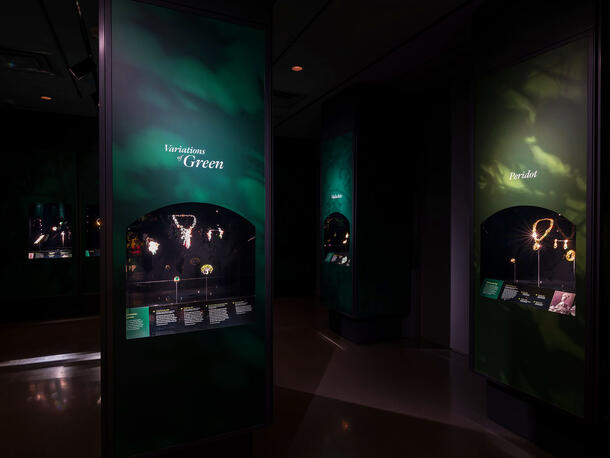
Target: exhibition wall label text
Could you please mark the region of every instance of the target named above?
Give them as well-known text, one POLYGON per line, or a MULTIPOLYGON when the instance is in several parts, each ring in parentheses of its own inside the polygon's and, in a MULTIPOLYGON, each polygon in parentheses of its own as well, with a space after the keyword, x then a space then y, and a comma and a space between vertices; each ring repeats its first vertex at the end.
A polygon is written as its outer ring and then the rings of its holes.
POLYGON ((205 155, 207 149, 188 146, 165 144, 164 146, 166 152, 177 153, 181 153, 177 156, 177 160, 186 168, 194 168, 223 169, 224 165, 223 161, 203 159, 196 156, 201 155, 205 155))
POLYGON ((510 180, 532 179, 537 178, 537 176, 538 170, 533 171, 529 170, 526 172, 517 173, 513 172, 510 172, 509 179, 510 180))

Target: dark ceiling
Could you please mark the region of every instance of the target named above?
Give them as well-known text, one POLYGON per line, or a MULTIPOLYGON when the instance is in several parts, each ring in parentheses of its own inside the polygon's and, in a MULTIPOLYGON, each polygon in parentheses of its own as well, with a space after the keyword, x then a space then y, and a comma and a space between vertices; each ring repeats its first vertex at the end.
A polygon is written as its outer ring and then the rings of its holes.
MULTIPOLYGON (((437 0, 424 2, 413 0, 274 0, 257 1, 231 0, 181 0, 180 4, 195 6, 205 4, 207 9, 265 24, 272 24, 273 121, 276 135, 299 137, 314 137, 318 135, 320 106, 325 99, 354 83, 402 85, 431 84, 430 75, 446 75, 446 69, 459 64, 462 45, 467 38, 466 28, 472 2, 460 0, 437 0), (301 65, 305 70, 297 73, 290 70, 293 65, 301 65)), ((87 70, 88 42, 92 48, 93 62, 97 66, 97 0, 20 0, 3 3, 0 24, 0 103, 19 108, 91 116, 96 114, 96 81, 91 73, 84 72, 80 80, 67 69, 79 64, 87 70), (82 21, 78 14, 77 3, 82 11, 82 21), (40 96, 50 96, 52 100, 42 100, 40 96)))
POLYGON ((21 0, 3 2, 1 9, 0 30, 0 103, 18 108, 88 116, 95 116, 97 112, 96 91, 96 77, 98 30, 97 0, 78 0, 82 14, 82 24, 74 0, 21 0), (83 67, 82 63, 87 62, 89 45, 92 55, 92 62, 83 67), (50 96, 53 100, 41 100, 41 96, 50 96), (79 79, 69 71, 69 67, 73 68, 79 79), (77 70, 85 68, 84 73, 77 70))
POLYGON ((285 0, 278 0, 273 7, 273 116, 276 135, 318 137, 319 112, 322 101, 352 84, 392 84, 399 80, 413 81, 413 77, 422 72, 424 63, 427 72, 439 66, 445 67, 459 55, 457 51, 468 37, 465 16, 469 17, 469 3, 462 0, 438 0, 425 2, 413 0, 384 0, 380 1, 346 0, 300 2, 285 0), (302 72, 295 73, 290 69, 295 64, 305 68, 302 72), (407 73, 411 73, 411 78, 406 78, 407 73))

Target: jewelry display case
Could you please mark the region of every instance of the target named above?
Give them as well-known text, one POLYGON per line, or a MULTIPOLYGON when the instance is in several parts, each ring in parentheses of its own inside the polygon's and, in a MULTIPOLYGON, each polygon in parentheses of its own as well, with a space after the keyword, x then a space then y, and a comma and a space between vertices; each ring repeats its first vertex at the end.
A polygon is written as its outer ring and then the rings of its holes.
POLYGON ((480 295, 487 298, 530 307, 536 310, 548 311, 572 316, 576 316, 576 226, 565 217, 551 210, 533 206, 516 206, 499 211, 488 218, 481 225, 481 283, 480 295))
POLYGON ((350 265, 350 225, 348 220, 343 214, 335 212, 327 216, 324 221, 324 261, 328 263, 341 265, 346 267, 350 265))
POLYGON ((216 205, 197 203, 184 203, 161 208, 143 216, 129 226, 126 233, 126 251, 127 315, 126 333, 128 339, 202 330, 211 328, 231 326, 252 322, 254 318, 255 278, 255 228, 248 220, 227 209, 216 205))
POLYGON ((30 205, 29 215, 28 248, 27 256, 29 260, 42 259, 72 258, 72 239, 71 206, 61 203, 34 203, 30 205))

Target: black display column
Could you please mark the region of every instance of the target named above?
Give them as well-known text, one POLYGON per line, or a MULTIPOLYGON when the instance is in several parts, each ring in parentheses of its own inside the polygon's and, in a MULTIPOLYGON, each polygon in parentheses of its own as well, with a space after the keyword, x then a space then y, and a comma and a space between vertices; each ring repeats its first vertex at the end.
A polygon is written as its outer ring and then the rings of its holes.
POLYGON ((330 329, 355 342, 364 343, 400 337, 402 333, 403 319, 409 312, 411 304, 411 283, 414 213, 414 180, 409 172, 395 163, 397 155, 405 154, 416 159, 411 163, 417 169, 417 155, 410 156, 411 151, 417 151, 417 140, 410 139, 410 151, 404 151, 404 127, 408 120, 398 94, 370 88, 354 88, 325 103, 323 110, 323 127, 320 168, 320 204, 321 272, 320 287, 321 301, 330 308, 330 329))

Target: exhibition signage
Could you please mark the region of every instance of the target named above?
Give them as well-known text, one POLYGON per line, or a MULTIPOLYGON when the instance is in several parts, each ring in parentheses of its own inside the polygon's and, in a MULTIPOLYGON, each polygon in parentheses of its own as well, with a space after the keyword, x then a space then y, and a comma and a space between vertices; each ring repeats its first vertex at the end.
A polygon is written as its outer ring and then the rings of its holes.
POLYGON ((101 110, 110 121, 106 130, 106 207, 111 233, 111 264, 107 266, 112 284, 112 297, 105 302, 112 310, 109 327, 112 338, 111 373, 108 418, 112 455, 124 456, 157 450, 250 428, 268 421, 270 401, 269 280, 269 203, 267 79, 266 32, 260 27, 218 19, 194 10, 182 10, 130 0, 113 0, 107 3, 105 28, 107 52, 103 57, 108 68, 104 88, 109 104, 101 110))
POLYGON ((581 38, 484 77, 478 84, 475 110, 474 209, 473 362, 475 370, 495 381, 521 391, 579 417, 584 416, 586 276, 588 155, 589 151, 589 40, 581 38))

